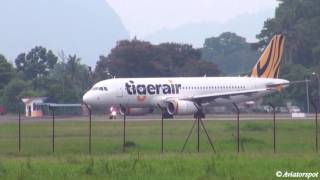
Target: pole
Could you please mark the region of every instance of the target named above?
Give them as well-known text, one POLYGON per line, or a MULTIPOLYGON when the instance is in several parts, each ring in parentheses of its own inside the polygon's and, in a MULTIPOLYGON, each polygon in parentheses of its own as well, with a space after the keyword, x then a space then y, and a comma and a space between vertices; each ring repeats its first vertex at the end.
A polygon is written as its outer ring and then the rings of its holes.
POLYGON ((318 99, 316 103, 317 107, 318 106, 320 105, 320 81, 319 74, 315 72, 312 72, 312 76, 313 74, 316 78, 318 82, 318 98, 316 99, 318 99))
POLYGON ((161 153, 163 153, 164 145, 163 147, 164 141, 164 134, 163 136, 164 132, 164 115, 165 111, 164 108, 161 107, 160 104, 157 104, 161 112, 161 153))
POLYGON ((307 100, 306 98, 307 102, 307 113, 310 113, 310 108, 309 95, 309 83, 307 77, 306 80, 306 92, 307 100))
POLYGON ((163 130, 164 122, 164 116, 162 111, 161 127, 161 153, 163 153, 163 149, 164 137, 163 138, 164 134, 163 136, 164 132, 163 130))
POLYGON ((276 153, 276 117, 275 106, 273 104, 269 103, 270 107, 271 106, 273 110, 273 152, 276 153))
POLYGON ((318 152, 318 108, 316 104, 311 100, 311 104, 315 110, 315 144, 316 152, 318 152))
POLYGON ((241 151, 240 150, 240 128, 239 115, 239 111, 237 108, 237 152, 241 151))
POLYGON ((275 113, 275 108, 273 105, 273 141, 274 147, 273 145, 274 149, 274 153, 276 153, 276 120, 275 116, 276 112, 275 113))
POLYGON ((200 119, 201 118, 197 117, 197 152, 201 151, 200 150, 200 119))
POLYGON ((92 111, 88 106, 89 116, 89 153, 91 156, 91 152, 92 140, 92 111))
POLYGON ((214 148, 213 143, 208 133, 202 120, 201 118, 200 120, 201 124, 206 135, 210 144, 212 149, 214 152, 215 154, 216 152, 214 148))
POLYGON ((318 82, 318 103, 317 101, 316 106, 319 106, 320 104, 320 81, 319 74, 316 73, 316 75, 318 82))
POLYGON ((52 113, 52 151, 54 154, 55 150, 55 116, 54 107, 51 107, 52 113))
POLYGON ((200 136, 200 122, 202 127, 203 127, 204 131, 205 132, 209 142, 213 151, 216 152, 214 148, 213 143, 209 135, 201 118, 197 117, 194 121, 191 129, 190 130, 186 140, 181 151, 182 152, 183 152, 190 137, 195 127, 196 123, 198 123, 198 142, 197 149, 199 153, 200 149, 200 142, 199 144, 200 136))
POLYGON ((21 113, 19 108, 18 117, 18 144, 19 152, 21 152, 21 113))
POLYGON ((318 112, 316 111, 318 111, 316 108, 315 119, 315 125, 316 125, 315 130, 315 134, 316 140, 315 138, 316 144, 316 152, 318 152, 318 112))
POLYGON ((275 106, 273 104, 269 103, 270 107, 271 106, 273 110, 273 152, 276 153, 276 117, 275 106))
POLYGON ((124 113, 123 120, 123 152, 125 152, 126 140, 126 113, 124 113))
POLYGON ((239 154, 240 150, 240 129, 239 114, 239 110, 238 106, 234 103, 233 104, 237 112, 237 151, 239 154))
POLYGON ((196 119, 193 124, 191 129, 190 130, 186 140, 181 151, 182 152, 183 152, 188 141, 194 129, 196 123, 196 119))

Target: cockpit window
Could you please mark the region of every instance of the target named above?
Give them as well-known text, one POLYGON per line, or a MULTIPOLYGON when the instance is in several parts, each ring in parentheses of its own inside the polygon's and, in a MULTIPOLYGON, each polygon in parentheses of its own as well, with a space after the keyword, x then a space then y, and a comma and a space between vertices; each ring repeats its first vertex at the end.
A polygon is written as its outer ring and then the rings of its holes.
POLYGON ((95 91, 99 90, 100 91, 108 91, 108 88, 106 87, 93 87, 92 90, 95 91))

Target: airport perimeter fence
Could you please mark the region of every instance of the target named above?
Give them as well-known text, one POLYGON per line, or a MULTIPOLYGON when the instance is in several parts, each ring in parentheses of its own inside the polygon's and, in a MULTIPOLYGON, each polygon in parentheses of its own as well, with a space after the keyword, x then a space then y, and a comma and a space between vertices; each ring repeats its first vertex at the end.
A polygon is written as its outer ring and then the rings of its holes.
MULTIPOLYGON (((176 120, 166 119, 165 121, 161 115, 154 116, 149 119, 139 119, 139 117, 122 116, 115 120, 109 120, 107 116, 95 116, 90 109, 87 116, 56 116, 55 111, 51 110, 51 116, 39 118, 27 118, 19 112, 19 115, 13 116, 2 117, 0 129, 0 144, 1 148, 0 153, 5 154, 23 153, 28 154, 48 154, 52 153, 91 154, 109 154, 125 152, 210 152, 214 153, 233 152, 278 152, 295 151, 295 149, 300 152, 318 152, 318 109, 315 103, 311 103, 316 110, 311 121, 303 120, 277 120, 277 116, 274 105, 270 104, 274 111, 265 120, 259 121, 249 121, 241 120, 241 114, 237 111, 231 121, 225 121, 214 118, 214 116, 204 120, 188 118, 176 120)), ((237 104, 234 105, 235 110, 238 110, 237 104)))

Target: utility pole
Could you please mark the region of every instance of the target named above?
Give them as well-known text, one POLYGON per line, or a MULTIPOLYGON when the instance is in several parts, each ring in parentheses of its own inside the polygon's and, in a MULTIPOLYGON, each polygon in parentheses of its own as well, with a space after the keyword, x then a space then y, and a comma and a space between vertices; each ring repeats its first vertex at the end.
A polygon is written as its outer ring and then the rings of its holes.
POLYGON ((306 87, 306 93, 307 107, 307 113, 310 113, 310 109, 309 96, 309 82, 307 78, 305 79, 306 87))
POLYGON ((320 104, 320 81, 319 74, 315 72, 313 72, 312 75, 313 75, 317 78, 318 84, 318 100, 316 104, 317 104, 318 107, 320 104))

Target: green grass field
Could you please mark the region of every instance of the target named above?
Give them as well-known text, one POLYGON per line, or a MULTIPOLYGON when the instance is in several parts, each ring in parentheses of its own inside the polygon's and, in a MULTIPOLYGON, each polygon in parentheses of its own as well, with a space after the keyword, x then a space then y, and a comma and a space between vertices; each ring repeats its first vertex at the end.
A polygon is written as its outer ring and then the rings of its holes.
POLYGON ((272 120, 246 121, 241 121, 241 152, 236 154, 236 121, 205 121, 206 127, 214 141, 214 145, 217 153, 213 153, 203 131, 201 131, 200 148, 201 153, 196 153, 196 132, 193 133, 184 153, 179 153, 192 125, 193 121, 165 121, 164 154, 160 154, 160 121, 131 122, 127 121, 127 137, 128 145, 126 153, 122 153, 122 122, 93 122, 92 131, 92 155, 88 155, 88 122, 77 121, 56 122, 55 153, 52 153, 51 138, 51 122, 24 122, 22 128, 22 151, 18 153, 17 125, 16 121, 0 124, 0 179, 278 179, 275 175, 276 171, 318 172, 320 168, 320 157, 315 151, 315 134, 313 121, 282 120, 277 122, 277 153, 273 154, 272 133, 272 120))

